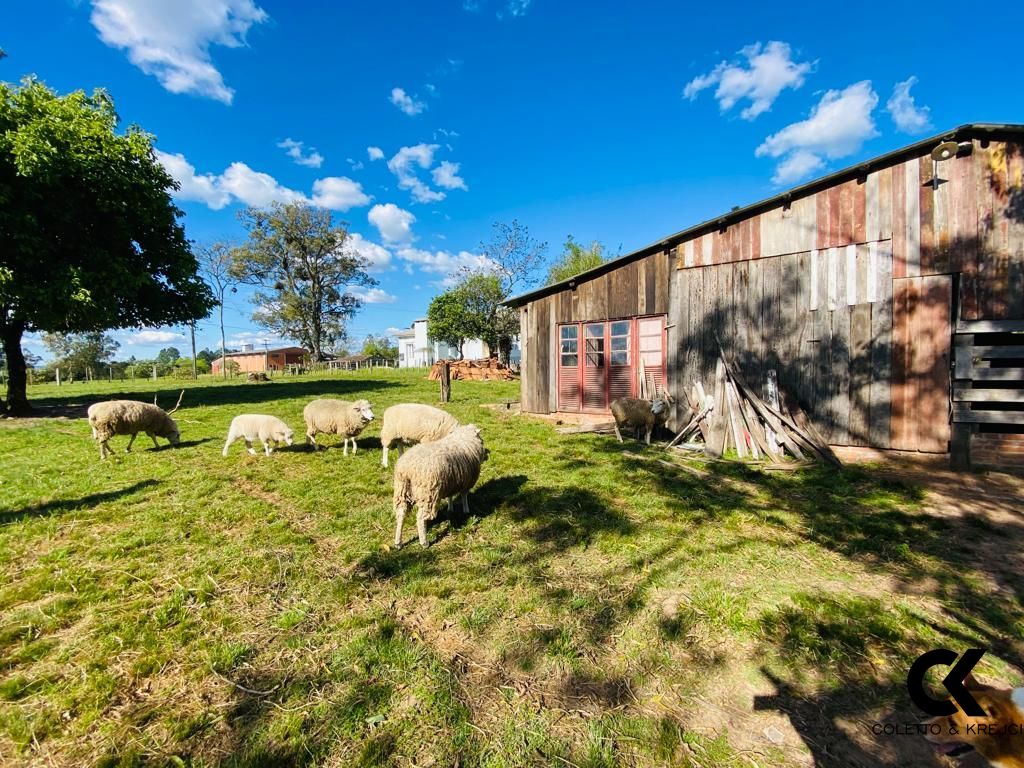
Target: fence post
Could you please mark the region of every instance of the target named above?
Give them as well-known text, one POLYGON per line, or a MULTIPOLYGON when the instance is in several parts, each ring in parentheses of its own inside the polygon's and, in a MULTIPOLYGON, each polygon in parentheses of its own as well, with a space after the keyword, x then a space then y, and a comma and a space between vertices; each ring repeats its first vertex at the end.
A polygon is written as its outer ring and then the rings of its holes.
POLYGON ((55 366, 56 376, 56 383, 58 387, 61 385, 60 369, 58 365, 56 368, 55 366))
POLYGON ((450 401, 450 366, 448 361, 444 360, 441 364, 440 379, 440 396, 442 404, 450 401))
POLYGON ((152 374, 152 378, 155 382, 157 379, 157 365, 155 364, 153 365, 152 374))

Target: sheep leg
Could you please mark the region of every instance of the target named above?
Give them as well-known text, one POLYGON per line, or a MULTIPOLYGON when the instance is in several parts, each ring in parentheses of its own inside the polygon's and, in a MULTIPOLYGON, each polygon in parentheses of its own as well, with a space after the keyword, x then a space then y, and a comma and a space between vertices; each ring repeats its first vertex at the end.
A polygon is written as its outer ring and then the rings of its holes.
POLYGON ((262 440, 266 456, 270 456, 272 452, 271 442, 267 440, 262 440))
POLYGON ((355 438, 351 438, 352 447, 352 451, 353 455, 355 455, 357 451, 357 443, 355 438))
POLYGON ((645 441, 648 446, 651 444, 651 437, 653 429, 651 426, 646 429, 645 441))
POLYGON ((619 442, 622 443, 623 439, 620 431, 618 423, 616 421, 615 426, 615 432, 617 436, 619 442))
POLYGON ((387 468, 388 466, 388 454, 389 450, 387 444, 382 443, 382 458, 381 463, 382 467, 387 468))
POLYGON ((137 433, 132 433, 129 440, 128 444, 125 450, 126 453, 130 453, 132 445, 135 439, 136 439, 137 433))
POLYGON ((245 441, 247 452, 251 455, 256 455, 256 451, 253 447, 251 439, 246 438, 245 441))
POLYGON ((317 442, 315 438, 316 433, 315 432, 307 432, 306 436, 306 440, 307 444, 311 444, 316 452, 321 449, 317 442))
POLYGON ((463 493, 461 497, 462 500, 463 514, 467 519, 470 513, 469 509, 468 500, 468 493, 463 493))
POLYGON ((348 455, 348 438, 346 437, 344 438, 343 439, 343 455, 346 456, 348 455))
POLYGON ((156 438, 153 434, 149 433, 146 434, 152 439, 155 449, 159 449, 159 444, 156 438))
POLYGON ((450 521, 452 518, 454 506, 454 496, 447 498, 448 516, 450 521))
POLYGON ((426 530, 427 516, 421 508, 417 513, 417 531, 420 545, 425 548, 429 548, 429 543, 427 539, 426 530))
POLYGON ((404 519, 406 512, 406 505, 403 503, 395 507, 396 525, 395 540, 394 544, 396 549, 401 547, 402 541, 402 534, 404 519))
POLYGON ((101 460, 105 460, 108 454, 108 448, 106 439, 100 441, 99 446, 100 452, 100 456, 101 460))
POLYGON ((226 441, 222 452, 222 456, 226 457, 228 456, 229 448, 236 439, 233 434, 229 434, 229 435, 226 441))

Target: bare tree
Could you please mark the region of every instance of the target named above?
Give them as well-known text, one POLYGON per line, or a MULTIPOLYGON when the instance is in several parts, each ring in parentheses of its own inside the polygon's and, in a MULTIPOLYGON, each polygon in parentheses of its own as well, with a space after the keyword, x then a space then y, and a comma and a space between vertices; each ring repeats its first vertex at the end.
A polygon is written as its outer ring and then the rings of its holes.
POLYGON ((221 348, 222 376, 227 377, 225 330, 224 323, 224 309, 225 297, 228 292, 236 293, 239 280, 230 272, 233 263, 232 248, 228 243, 218 241, 200 248, 198 256, 201 275, 211 289, 215 297, 219 312, 219 319, 221 348))
POLYGON ((530 236, 528 228, 516 220, 508 224, 499 222, 494 224, 491 241, 480 244, 481 253, 496 264, 495 272, 501 283, 503 298, 507 298, 516 291, 528 288, 536 282, 546 259, 547 243, 538 241, 530 236))

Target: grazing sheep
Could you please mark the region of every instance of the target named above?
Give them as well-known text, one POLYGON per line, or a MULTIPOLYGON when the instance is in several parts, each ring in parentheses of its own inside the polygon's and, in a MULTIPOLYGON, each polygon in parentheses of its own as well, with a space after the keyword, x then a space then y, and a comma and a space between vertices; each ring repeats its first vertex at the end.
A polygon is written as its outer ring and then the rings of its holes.
POLYGON ((619 442, 623 442, 620 428, 629 426, 635 429, 644 429, 646 445, 650 445, 651 437, 655 426, 663 424, 667 421, 671 399, 666 392, 651 400, 635 398, 619 398, 612 402, 610 407, 615 421, 615 431, 619 442))
POLYGON ((254 456, 256 452, 252 445, 254 440, 258 439, 262 442, 267 457, 271 454, 273 449, 278 443, 283 442, 290 447, 293 443, 294 431, 278 418, 270 415, 244 414, 235 417, 231 423, 222 455, 227 457, 229 447, 240 438, 244 439, 248 452, 254 456))
POLYGON ((138 432, 145 432, 153 441, 155 447, 159 447, 156 438, 161 437, 168 439, 171 444, 178 444, 180 440, 180 432, 176 423, 170 416, 180 407, 181 396, 178 403, 169 413, 154 404, 128 400, 115 400, 97 403, 90 406, 87 412, 93 438, 99 441, 100 457, 104 460, 112 451, 107 443, 113 435, 131 435, 126 449, 126 453, 130 451, 138 432))
POLYGON ((420 545, 427 548, 426 523, 436 517, 440 501, 461 494, 464 515, 469 515, 468 493, 478 480, 482 462, 487 459, 488 453, 480 436, 480 430, 473 425, 457 427, 448 435, 432 443, 414 446, 397 460, 395 468, 393 502, 396 519, 395 547, 401 547, 404 516, 414 504, 417 508, 417 528, 420 545))
POLYGON ((247 375, 247 381, 254 382, 269 382, 270 380, 265 372, 249 372, 247 375))
POLYGON ((400 404, 387 408, 384 413, 380 439, 382 446, 382 467, 388 467, 389 448, 396 445, 401 456, 404 446, 437 441, 452 432, 460 424, 454 417, 440 409, 420 404, 400 404))
POLYGON ((342 435, 344 441, 344 455, 348 455, 348 444, 351 440, 353 455, 357 450, 356 438, 374 417, 370 403, 364 399, 353 402, 330 399, 316 399, 305 406, 303 415, 306 426, 306 441, 314 446, 315 451, 323 447, 318 445, 315 438, 318 433, 342 435))

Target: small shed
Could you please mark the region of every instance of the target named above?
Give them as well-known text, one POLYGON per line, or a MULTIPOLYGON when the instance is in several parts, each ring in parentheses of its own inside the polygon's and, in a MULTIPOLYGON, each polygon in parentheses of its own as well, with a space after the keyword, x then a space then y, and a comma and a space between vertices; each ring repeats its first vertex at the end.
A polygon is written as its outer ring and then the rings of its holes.
POLYGON ((750 383, 763 383, 772 370, 831 444, 930 453, 953 453, 961 466, 976 458, 1024 466, 1024 165, 1024 125, 970 124, 913 144, 690 227, 577 276, 510 299, 506 304, 519 309, 523 344, 521 405, 524 412, 606 412, 614 397, 665 388, 677 398, 673 426, 693 382, 710 385, 720 346, 735 360, 750 383))
MULTIPOLYGON (((255 350, 251 349, 233 353, 229 353, 225 356, 227 360, 237 363, 239 372, 244 373, 262 371, 284 371, 290 366, 302 366, 309 355, 308 351, 301 347, 293 346, 273 349, 261 350, 255 350)), ((224 364, 224 358, 218 358, 212 362, 211 369, 214 374, 220 374, 224 364)))

